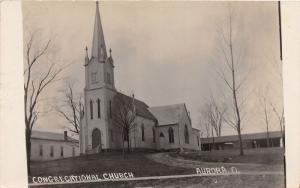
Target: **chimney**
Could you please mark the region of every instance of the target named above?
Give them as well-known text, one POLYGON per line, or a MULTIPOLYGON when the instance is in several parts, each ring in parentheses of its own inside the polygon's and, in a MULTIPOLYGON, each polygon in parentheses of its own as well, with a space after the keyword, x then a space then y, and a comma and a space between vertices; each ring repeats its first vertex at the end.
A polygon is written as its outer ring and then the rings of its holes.
POLYGON ((67 141, 68 140, 67 131, 64 131, 64 140, 67 141))

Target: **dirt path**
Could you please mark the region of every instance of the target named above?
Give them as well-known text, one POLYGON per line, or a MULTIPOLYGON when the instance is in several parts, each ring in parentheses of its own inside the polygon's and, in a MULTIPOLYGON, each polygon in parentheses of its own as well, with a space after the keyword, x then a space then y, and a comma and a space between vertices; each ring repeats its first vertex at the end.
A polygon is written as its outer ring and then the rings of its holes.
POLYGON ((254 173, 259 174, 265 173, 270 174, 278 174, 283 175, 283 165, 269 165, 245 163, 233 163, 211 162, 206 162, 189 160, 178 158, 172 157, 167 153, 155 153, 157 154, 153 154, 146 156, 150 159, 156 162, 165 164, 169 166, 173 166, 185 168, 207 168, 222 167, 228 168, 235 167, 240 172, 246 174, 250 174, 254 173))

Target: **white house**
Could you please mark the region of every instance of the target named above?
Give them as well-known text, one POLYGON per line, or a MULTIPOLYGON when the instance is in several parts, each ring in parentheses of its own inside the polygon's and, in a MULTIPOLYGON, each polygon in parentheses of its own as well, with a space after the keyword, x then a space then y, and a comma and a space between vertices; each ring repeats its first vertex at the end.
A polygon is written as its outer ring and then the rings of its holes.
POLYGON ((76 140, 67 136, 67 131, 64 131, 64 134, 55 133, 51 132, 33 131, 32 130, 31 141, 31 160, 33 161, 37 161, 52 160, 64 158, 77 156, 80 154, 79 149, 79 144, 78 140, 76 140))

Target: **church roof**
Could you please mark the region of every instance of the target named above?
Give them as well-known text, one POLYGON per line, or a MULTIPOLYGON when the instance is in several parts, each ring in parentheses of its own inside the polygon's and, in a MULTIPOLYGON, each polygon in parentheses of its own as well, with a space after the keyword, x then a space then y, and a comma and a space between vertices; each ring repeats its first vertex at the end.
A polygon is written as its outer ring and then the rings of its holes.
POLYGON ((31 136, 32 139, 37 139, 48 140, 61 141, 78 142, 78 141, 70 137, 66 137, 69 139, 65 140, 64 139, 64 134, 51 132, 41 131, 39 131, 33 130, 31 136))
POLYGON ((180 104, 178 104, 162 106, 150 107, 149 110, 156 118, 158 120, 158 124, 159 126, 166 125, 176 124, 179 123, 179 120, 184 110, 185 106, 184 102, 180 104))
POLYGON ((117 91, 117 95, 114 97, 119 97, 120 99, 125 101, 127 103, 132 103, 130 102, 134 101, 135 109, 137 115, 139 116, 153 120, 157 121, 156 120, 156 119, 153 115, 148 109, 149 109, 149 106, 144 102, 137 99, 134 99, 133 101, 132 97, 130 97, 122 93, 118 92, 117 91))

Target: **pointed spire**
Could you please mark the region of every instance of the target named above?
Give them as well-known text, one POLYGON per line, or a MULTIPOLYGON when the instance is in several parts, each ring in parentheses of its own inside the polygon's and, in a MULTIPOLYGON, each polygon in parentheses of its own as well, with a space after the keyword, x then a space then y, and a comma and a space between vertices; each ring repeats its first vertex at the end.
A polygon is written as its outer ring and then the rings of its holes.
POLYGON ((112 57, 112 49, 111 48, 109 49, 110 57, 112 57))
POLYGON ((87 58, 89 58, 88 55, 88 47, 86 45, 85 52, 86 50, 86 54, 85 58, 89 59, 87 58))
POLYGON ((106 48, 103 31, 101 22, 99 9, 98 6, 98 0, 96 3, 96 7, 95 20, 93 38, 92 47, 92 51, 91 56, 101 61, 105 61, 107 57, 106 48))
POLYGON ((85 64, 86 66, 89 62, 88 51, 88 47, 86 45, 85 52, 86 50, 85 60, 85 64))

